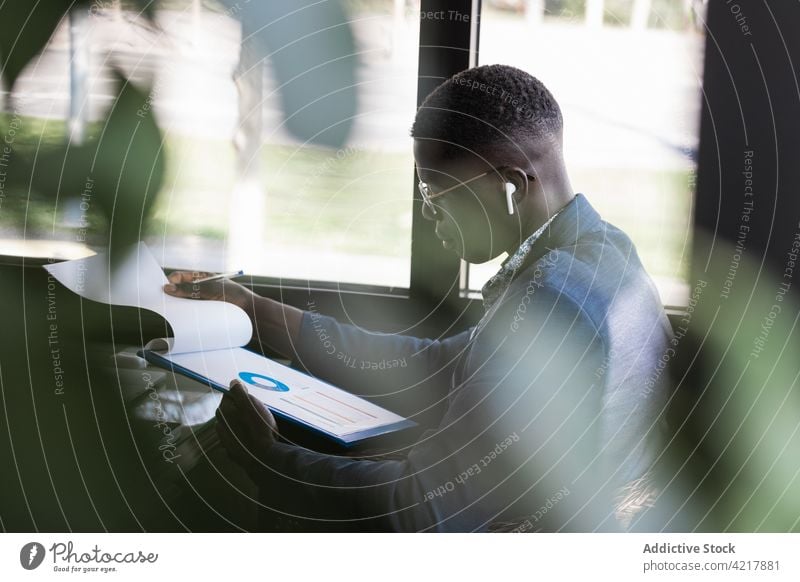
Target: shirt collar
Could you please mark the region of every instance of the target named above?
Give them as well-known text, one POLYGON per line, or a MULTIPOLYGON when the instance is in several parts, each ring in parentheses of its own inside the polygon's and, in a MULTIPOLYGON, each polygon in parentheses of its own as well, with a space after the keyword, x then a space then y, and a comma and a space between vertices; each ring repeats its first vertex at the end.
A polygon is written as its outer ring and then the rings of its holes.
POLYGON ((501 295, 506 291, 520 267, 524 264, 535 244, 540 237, 562 211, 572 204, 573 200, 554 214, 521 244, 515 252, 503 262, 499 271, 487 281, 482 290, 484 309, 488 311, 501 295))

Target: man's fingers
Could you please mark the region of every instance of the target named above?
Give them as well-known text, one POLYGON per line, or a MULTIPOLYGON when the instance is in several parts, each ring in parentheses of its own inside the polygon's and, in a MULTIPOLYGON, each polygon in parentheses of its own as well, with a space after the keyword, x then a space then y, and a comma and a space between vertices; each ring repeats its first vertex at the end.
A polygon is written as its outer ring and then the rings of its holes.
POLYGON ((163 288, 166 293, 177 297, 192 298, 200 298, 200 289, 194 285, 194 281, 211 275, 207 272, 189 271, 174 271, 168 275, 168 282, 163 288))
POLYGON ((175 285, 188 282, 192 282, 195 278, 193 272, 187 271, 174 271, 168 275, 169 282, 175 285))
POLYGON ((274 441, 275 421, 265 405, 250 395, 241 382, 235 380, 230 383, 229 390, 224 394, 216 413, 216 430, 221 444, 232 459, 249 471, 253 468, 255 459, 260 457, 274 441))
POLYGON ((223 423, 219 422, 217 424, 217 434, 221 444, 230 458, 240 464, 244 461, 243 446, 229 430, 225 427, 223 423))
POLYGON ((173 284, 193 283, 197 279, 201 279, 210 276, 210 274, 206 272, 196 271, 174 271, 168 275, 168 280, 173 284))
POLYGON ((232 402, 245 419, 251 422, 259 416, 258 409, 264 407, 263 403, 249 394, 243 383, 236 379, 231 381, 229 392, 225 395, 229 397, 229 401, 232 402))
POLYGON ((222 399, 218 408, 217 413, 218 419, 222 420, 226 423, 233 429, 237 428, 241 424, 240 411, 235 401, 233 401, 229 394, 225 394, 222 399))
POLYGON ((231 381, 229 393, 233 402, 235 402, 237 409, 241 412, 243 420, 246 419, 246 425, 254 430, 259 431, 264 430, 264 428, 275 429, 276 425, 274 418, 266 405, 248 392, 243 383, 237 379, 231 381))
POLYGON ((187 283, 191 283, 195 278, 195 273, 187 271, 174 271, 168 275, 168 284, 164 285, 164 291, 168 294, 179 297, 188 297, 190 293, 189 289, 184 285, 187 283))
POLYGON ((192 298, 192 292, 181 285, 169 283, 169 284, 164 285, 163 289, 166 294, 177 297, 192 298))
POLYGON ((218 408, 217 415, 216 432, 218 436, 220 443, 225 450, 228 457, 244 469, 249 472, 256 467, 257 459, 256 451, 248 448, 252 446, 252 443, 241 439, 242 436, 232 431, 230 427, 224 418, 224 413, 220 413, 218 408))
POLYGON ((224 410, 221 405, 216 414, 217 421, 216 426, 217 434, 229 450, 233 446, 240 448, 245 447, 244 436, 240 425, 236 419, 236 414, 232 413, 230 409, 224 410))
POLYGON ((215 429, 221 441, 225 438, 229 438, 231 432, 226 420, 223 417, 219 409, 218 409, 215 415, 216 419, 215 429))
POLYGON ((216 413, 218 424, 225 424, 227 428, 235 437, 249 445, 266 437, 270 439, 275 437, 271 434, 278 430, 274 419, 265 405, 253 397, 246 394, 242 396, 233 395, 230 391, 224 395, 216 413), (244 402, 237 402, 234 398, 242 398, 244 402))
POLYGON ((233 379, 229 384, 229 394, 238 402, 242 402, 247 399, 248 392, 241 380, 237 379, 233 379))

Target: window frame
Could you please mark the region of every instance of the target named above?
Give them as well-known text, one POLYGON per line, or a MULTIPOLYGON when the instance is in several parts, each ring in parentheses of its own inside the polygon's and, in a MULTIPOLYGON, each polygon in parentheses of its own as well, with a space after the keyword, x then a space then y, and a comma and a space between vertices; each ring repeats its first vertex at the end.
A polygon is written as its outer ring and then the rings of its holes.
MULTIPOLYGON (((411 237, 410 284, 408 288, 398 288, 331 281, 300 280, 269 276, 248 276, 243 283, 258 294, 304 309, 312 304, 322 313, 369 328, 428 337, 451 335, 474 324, 483 313, 480 298, 468 290, 469 265, 442 247, 430 223, 422 216, 422 201, 417 192, 416 168, 409 169, 409 189, 413 195, 411 237)), ((440 84, 452 75, 477 65, 479 56, 481 0, 421 0, 420 13, 456 11, 471 15, 468 23, 458 23, 445 19, 421 18, 418 47, 417 106, 440 84)), ((683 306, 664 306, 671 316, 681 316, 685 310, 683 306)), ((36 266, 47 262, 28 258, 22 261, 23 266, 36 266)), ((7 265, 20 264, 11 257, 0 257, 0 263, 7 265)), ((181 267, 167 268, 168 272, 181 267)))
MULTIPOLYGON (((325 281, 302 281, 263 276, 253 276, 247 286, 259 294, 301 308, 306 308, 310 300, 322 313, 372 328, 399 331, 413 335, 428 336, 449 335, 465 329, 476 322, 482 313, 481 304, 463 292, 461 260, 441 246, 430 223, 422 216, 422 202, 417 192, 416 167, 410 168, 409 188, 414 198, 412 209, 410 286, 401 289, 375 285, 366 285, 325 281), (377 320, 375 313, 392 315, 377 320)), ((455 11, 470 15, 469 22, 455 23, 449 20, 421 18, 418 57, 417 88, 417 108, 427 95, 448 78, 477 64, 479 51, 481 0, 421 0, 420 13, 455 11)))
MULTIPOLYGON (((412 214, 410 284, 408 288, 399 289, 376 285, 364 285, 323 281, 303 281, 266 277, 253 277, 252 289, 259 294, 302 308, 304 298, 312 295, 318 298, 314 302, 325 306, 324 312, 335 317, 358 322, 365 319, 375 327, 397 329, 416 335, 430 336, 459 331, 474 323, 482 314, 482 303, 479 296, 468 288, 470 265, 442 248, 429 221, 422 216, 422 202, 417 192, 416 168, 412 172, 410 188, 414 197, 412 214), (391 313, 391 317, 372 322, 366 314, 376 312, 391 313), (453 324, 454 313, 461 321, 453 324)), ((481 0, 421 0, 420 12, 457 11, 470 14, 469 25, 458 26, 447 20, 421 18, 420 25, 417 83, 417 108, 421 105, 427 95, 446 79, 479 63, 481 0)), ((664 305, 669 317, 681 317, 685 312, 685 305, 664 305)))

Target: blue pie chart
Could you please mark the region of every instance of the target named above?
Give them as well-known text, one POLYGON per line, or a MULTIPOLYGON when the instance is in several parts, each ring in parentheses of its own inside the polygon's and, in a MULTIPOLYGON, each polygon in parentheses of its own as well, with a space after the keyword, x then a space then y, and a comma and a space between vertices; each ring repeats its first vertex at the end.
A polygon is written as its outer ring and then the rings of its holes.
POLYGON ((239 378, 245 382, 256 387, 272 391, 281 392, 287 392, 291 389, 286 384, 275 379, 261 374, 249 372, 239 372, 239 378))

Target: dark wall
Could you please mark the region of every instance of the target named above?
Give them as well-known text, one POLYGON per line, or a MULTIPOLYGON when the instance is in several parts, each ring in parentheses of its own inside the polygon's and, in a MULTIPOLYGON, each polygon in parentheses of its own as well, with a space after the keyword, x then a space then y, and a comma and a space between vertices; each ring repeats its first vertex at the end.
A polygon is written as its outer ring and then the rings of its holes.
POLYGON ((797 428, 800 424, 798 305, 800 232, 800 95, 798 83, 800 4, 793 2, 760 2, 745 0, 712 0, 709 5, 691 289, 688 313, 674 324, 677 339, 664 359, 674 391, 667 415, 667 447, 657 472, 660 489, 658 507, 639 523, 646 529, 693 531, 797 531, 800 523, 800 491, 796 478, 800 465, 800 444, 797 428))

